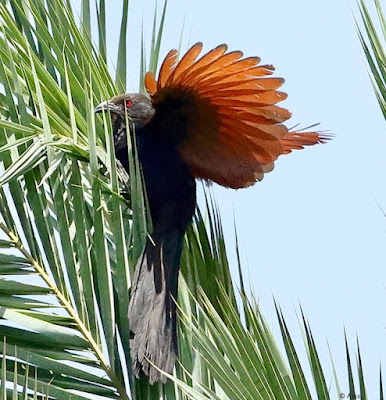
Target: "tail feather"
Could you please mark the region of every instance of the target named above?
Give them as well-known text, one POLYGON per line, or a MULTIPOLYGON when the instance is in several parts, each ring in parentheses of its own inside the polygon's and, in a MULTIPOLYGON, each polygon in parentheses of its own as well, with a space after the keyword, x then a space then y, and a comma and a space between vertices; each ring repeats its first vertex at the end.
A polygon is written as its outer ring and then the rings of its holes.
POLYGON ((152 239, 148 239, 145 249, 137 264, 132 288, 128 314, 130 329, 133 335, 130 343, 133 371, 137 378, 143 373, 148 376, 151 384, 157 381, 166 382, 167 378, 153 366, 153 364, 167 373, 172 373, 177 353, 176 310, 175 299, 177 298, 179 261, 182 249, 183 235, 178 229, 167 232, 157 233, 157 229, 153 232, 152 239))

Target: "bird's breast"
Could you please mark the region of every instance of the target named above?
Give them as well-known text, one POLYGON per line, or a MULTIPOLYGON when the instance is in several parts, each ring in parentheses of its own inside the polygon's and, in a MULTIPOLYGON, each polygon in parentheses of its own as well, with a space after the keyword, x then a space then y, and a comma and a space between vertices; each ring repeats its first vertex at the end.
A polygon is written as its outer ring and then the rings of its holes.
POLYGON ((139 135, 137 142, 139 159, 142 169, 146 187, 147 196, 153 221, 153 224, 166 213, 170 213, 171 223, 177 223, 181 224, 181 229, 186 229, 186 225, 190 222, 191 217, 194 210, 196 199, 196 190, 195 181, 187 166, 181 158, 177 149, 164 141, 155 139, 151 136, 143 135, 139 135))

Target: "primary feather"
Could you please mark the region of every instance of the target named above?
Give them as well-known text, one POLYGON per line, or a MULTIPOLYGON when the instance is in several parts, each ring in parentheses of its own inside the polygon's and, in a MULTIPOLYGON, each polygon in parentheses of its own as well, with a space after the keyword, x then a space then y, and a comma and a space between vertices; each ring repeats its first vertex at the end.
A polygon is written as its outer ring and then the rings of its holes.
POLYGON ((283 85, 284 79, 270 77, 275 68, 268 65, 258 65, 261 59, 257 57, 242 58, 243 54, 239 51, 227 52, 227 47, 223 44, 196 60, 202 49, 202 44, 197 42, 178 63, 176 59, 176 52, 170 52, 166 57, 156 81, 152 73, 147 73, 145 83, 154 107, 157 111, 160 107, 176 98, 184 98, 184 104, 178 105, 189 124, 183 141, 179 143, 179 152, 189 167, 194 177, 215 182, 223 186, 234 188, 246 187, 263 178, 265 172, 272 170, 273 163, 280 155, 305 146, 323 142, 328 139, 328 135, 315 132, 290 132, 283 123, 292 115, 286 110, 276 105, 287 98, 287 94, 278 90, 283 85))

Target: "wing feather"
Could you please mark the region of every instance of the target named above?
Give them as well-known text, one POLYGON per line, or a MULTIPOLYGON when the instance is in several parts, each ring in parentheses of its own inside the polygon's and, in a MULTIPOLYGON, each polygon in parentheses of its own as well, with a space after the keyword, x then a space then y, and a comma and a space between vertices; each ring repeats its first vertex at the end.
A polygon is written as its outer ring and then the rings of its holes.
POLYGON ((157 86, 158 90, 164 87, 167 81, 167 80, 171 74, 175 65, 177 57, 177 50, 173 49, 167 55, 161 66, 159 74, 158 82, 157 86))
POLYGON ((332 136, 326 133, 318 132, 305 132, 293 131, 287 133, 281 140, 284 148, 283 150, 283 154, 287 154, 294 150, 298 150, 302 149, 306 146, 314 145, 317 144, 324 143, 332 138, 332 136))
POLYGON ((193 65, 197 58, 200 53, 201 53, 203 45, 202 43, 197 43, 185 54, 172 73, 169 77, 166 83, 166 85, 170 84, 171 82, 176 81, 193 65))
POLYGON ((157 91, 157 82, 155 79, 153 72, 150 71, 146 73, 145 78, 145 85, 148 92, 148 93, 152 95, 156 93, 157 91))
POLYGON ((195 177, 216 182, 226 187, 239 188, 250 186, 274 168, 274 162, 280 155, 318 143, 322 143, 329 139, 329 135, 316 132, 289 131, 283 123, 291 117, 291 113, 277 104, 287 98, 287 94, 278 90, 284 83, 283 78, 271 77, 275 68, 271 65, 259 65, 261 59, 257 57, 242 58, 244 54, 240 51, 227 52, 226 44, 220 45, 199 58, 203 43, 197 43, 176 63, 177 54, 175 50, 170 51, 161 66, 157 81, 152 73, 146 73, 145 86, 152 97, 153 105, 156 110, 169 110, 171 124, 175 121, 186 128, 187 135, 178 147, 182 157, 195 177))
POLYGON ((207 78, 218 71, 223 69, 228 66, 232 64, 243 56, 243 53, 240 51, 235 51, 225 54, 214 61, 208 65, 205 66, 192 73, 189 79, 186 76, 179 84, 186 86, 188 85, 193 86, 199 81, 204 78, 207 78))
POLYGON ((282 86, 285 81, 281 78, 253 78, 255 79, 230 81, 223 83, 211 84, 204 87, 198 90, 198 93, 203 94, 210 93, 221 90, 223 94, 226 94, 226 91, 229 91, 229 94, 232 95, 231 90, 254 90, 255 92, 261 90, 275 90, 282 86))
POLYGON ((225 54, 228 48, 226 44, 222 44, 209 52, 203 56, 183 74, 180 75, 179 79, 177 79, 175 83, 181 83, 185 80, 188 80, 194 73, 212 63, 225 54))

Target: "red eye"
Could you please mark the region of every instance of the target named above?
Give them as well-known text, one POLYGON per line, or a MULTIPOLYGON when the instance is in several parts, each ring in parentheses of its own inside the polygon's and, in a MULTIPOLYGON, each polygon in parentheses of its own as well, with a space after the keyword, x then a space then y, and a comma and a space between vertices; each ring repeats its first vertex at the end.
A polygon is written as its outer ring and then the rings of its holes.
POLYGON ((131 107, 133 105, 133 101, 131 100, 126 100, 125 105, 127 108, 131 107))

